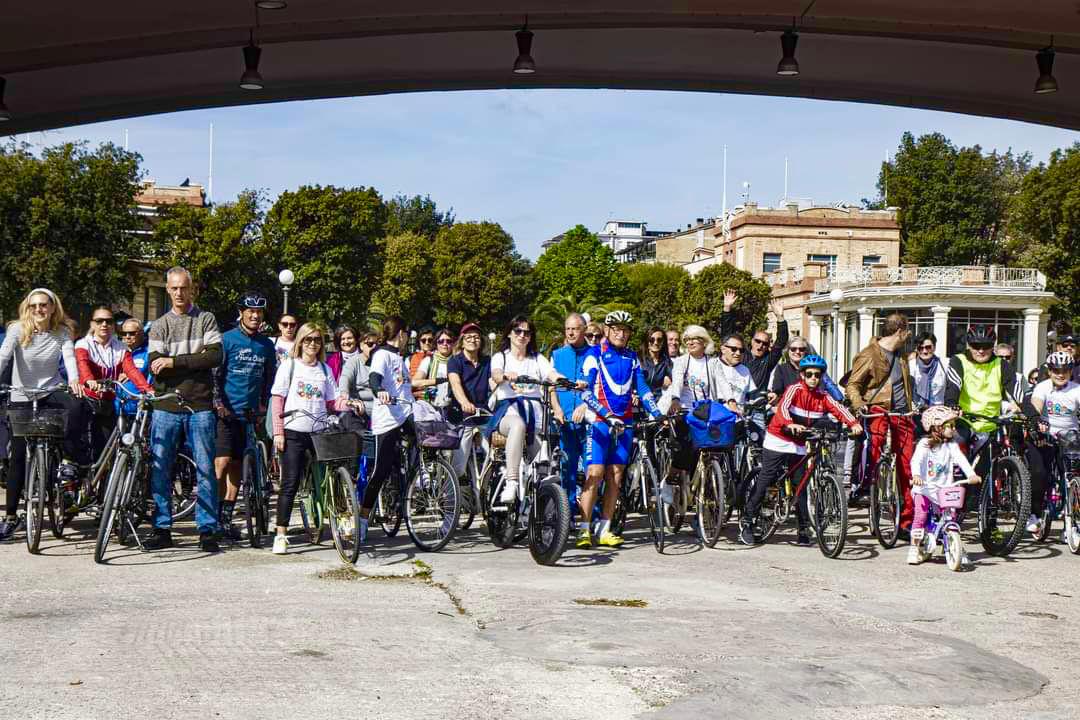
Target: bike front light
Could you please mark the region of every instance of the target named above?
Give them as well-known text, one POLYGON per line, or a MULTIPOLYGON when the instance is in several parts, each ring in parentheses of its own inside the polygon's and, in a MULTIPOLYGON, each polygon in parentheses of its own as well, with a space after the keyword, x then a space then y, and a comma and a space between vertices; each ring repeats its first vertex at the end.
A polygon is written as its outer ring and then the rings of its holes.
POLYGON ((121 440, 122 444, 129 447, 135 445, 135 435, 131 432, 122 434, 121 440))

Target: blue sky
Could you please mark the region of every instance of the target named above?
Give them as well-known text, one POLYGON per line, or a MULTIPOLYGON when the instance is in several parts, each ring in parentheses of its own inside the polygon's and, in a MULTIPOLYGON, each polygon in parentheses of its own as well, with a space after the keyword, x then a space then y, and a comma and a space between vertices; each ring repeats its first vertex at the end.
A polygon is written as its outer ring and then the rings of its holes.
POLYGON ((45 145, 76 139, 122 143, 127 129, 130 148, 141 153, 149 176, 163 183, 206 182, 208 167, 208 126, 214 123, 214 201, 227 201, 248 186, 266 188, 272 196, 302 184, 373 185, 387 198, 397 193, 429 195, 443 208, 453 207, 459 220, 492 220, 512 234, 521 253, 535 259, 544 240, 580 222, 597 231, 608 218, 647 220, 651 229, 670 229, 720 212, 722 200, 722 147, 728 145, 728 204, 738 204, 746 180, 753 200, 770 206, 783 196, 784 158, 789 158, 790 195, 828 204, 874 196, 878 166, 906 129, 918 134, 939 131, 958 144, 1032 152, 1036 161, 1045 160, 1051 150, 1080 141, 1080 133, 1036 125, 944 113, 837 102, 702 93, 588 90, 506 90, 406 94, 195 111, 96 124, 23 136, 19 139, 45 145))

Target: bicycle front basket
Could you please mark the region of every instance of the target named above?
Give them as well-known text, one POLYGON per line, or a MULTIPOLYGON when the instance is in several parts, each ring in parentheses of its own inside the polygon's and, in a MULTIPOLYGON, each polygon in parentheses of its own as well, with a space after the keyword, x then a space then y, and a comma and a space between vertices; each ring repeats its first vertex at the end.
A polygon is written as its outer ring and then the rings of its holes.
POLYGON ((329 431, 310 434, 315 451, 316 459, 320 462, 327 462, 354 459, 361 455, 360 436, 354 431, 329 431))
POLYGON ((440 449, 454 449, 460 447, 462 432, 462 428, 455 426, 444 420, 431 421, 427 422, 414 420, 420 445, 425 448, 440 449))
POLYGON ((66 413, 63 409, 45 408, 39 408, 35 414, 33 406, 24 406, 9 409, 8 414, 12 436, 25 438, 34 437, 63 438, 66 424, 66 413))

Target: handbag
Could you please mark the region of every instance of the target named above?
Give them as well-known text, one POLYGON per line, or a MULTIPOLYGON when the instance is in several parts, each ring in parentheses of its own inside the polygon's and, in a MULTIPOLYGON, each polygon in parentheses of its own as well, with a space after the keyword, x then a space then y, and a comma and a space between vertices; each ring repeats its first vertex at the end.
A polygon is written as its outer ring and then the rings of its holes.
POLYGON ((720 402, 712 400, 699 400, 694 403, 693 409, 686 417, 686 423, 689 428, 692 442, 696 449, 707 449, 730 448, 735 444, 735 438, 736 424, 739 416, 720 402))

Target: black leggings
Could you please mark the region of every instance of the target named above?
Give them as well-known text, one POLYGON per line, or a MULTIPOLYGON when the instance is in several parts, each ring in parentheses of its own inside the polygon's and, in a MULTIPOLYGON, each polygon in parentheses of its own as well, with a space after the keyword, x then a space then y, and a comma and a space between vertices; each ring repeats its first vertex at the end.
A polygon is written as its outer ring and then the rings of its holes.
MULTIPOLYGON (((756 518, 769 486, 779 481, 789 469, 801 460, 804 456, 794 453, 785 453, 764 449, 762 455, 761 468, 753 484, 749 489, 749 496, 746 503, 746 516, 748 523, 756 518)), ((797 499, 796 507, 799 527, 804 529, 809 523, 807 494, 805 488, 797 499)), ((796 491, 804 473, 799 471, 791 479, 792 489, 796 491)))
POLYGON ((287 528, 289 523, 300 480, 305 470, 307 451, 311 452, 314 458, 314 447, 309 433, 285 430, 285 449, 282 455, 281 462, 282 481, 277 504, 277 526, 287 528))
MULTIPOLYGON (((38 401, 38 408, 64 409, 67 417, 63 442, 63 453, 64 457, 82 465, 90 464, 89 449, 83 436, 86 430, 87 406, 84 401, 65 392, 55 392, 38 401)), ((7 489, 6 496, 6 514, 11 517, 16 515, 25 482, 26 466, 26 441, 22 438, 12 437, 7 489)), ((31 407, 32 403, 12 401, 10 405, 12 410, 22 407, 31 407)))
POLYGON ((403 432, 415 438, 415 427, 411 417, 407 417, 403 424, 385 433, 375 436, 375 460, 374 469, 365 491, 363 501, 363 510, 366 514, 375 506, 381 488, 396 467, 399 458, 398 447, 403 432))

